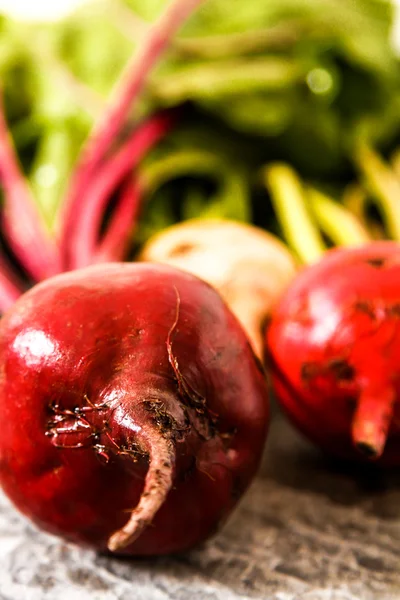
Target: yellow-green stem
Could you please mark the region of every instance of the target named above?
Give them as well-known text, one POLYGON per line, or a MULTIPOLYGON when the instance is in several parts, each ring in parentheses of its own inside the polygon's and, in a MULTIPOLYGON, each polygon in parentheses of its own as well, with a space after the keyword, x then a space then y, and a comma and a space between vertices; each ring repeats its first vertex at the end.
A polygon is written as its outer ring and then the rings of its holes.
POLYGON ((400 179, 400 148, 397 148, 393 153, 391 157, 391 161, 390 162, 393 170, 396 176, 400 179))
POLYGON ((390 167, 379 155, 376 151, 365 142, 358 144, 353 153, 353 158, 357 166, 365 181, 367 187, 373 195, 383 215, 387 232, 390 237, 396 240, 400 241, 400 181, 394 172, 390 167))
POLYGON ((311 187, 307 189, 312 211, 321 229, 336 245, 343 246, 352 246, 361 245, 372 240, 366 229, 361 223, 359 219, 346 208, 325 194, 311 187))
POLYGON ((265 183, 270 192, 273 205, 285 238, 291 248, 304 263, 312 263, 320 259, 326 248, 313 217, 308 210, 305 193, 301 182, 295 171, 287 165, 282 163, 273 163, 264 169, 263 175, 265 183))

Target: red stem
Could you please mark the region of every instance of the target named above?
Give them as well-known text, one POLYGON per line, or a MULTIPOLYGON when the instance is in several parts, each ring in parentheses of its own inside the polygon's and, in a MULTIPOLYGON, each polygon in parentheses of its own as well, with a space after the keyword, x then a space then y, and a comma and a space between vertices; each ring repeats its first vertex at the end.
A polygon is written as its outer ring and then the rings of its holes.
MULTIPOLYGON (((75 216, 73 222, 74 226, 65 242, 65 255, 68 260, 66 267, 70 269, 77 269, 93 263, 95 255, 104 211, 112 194, 126 177, 138 164, 150 149, 170 128, 174 120, 173 112, 165 112, 152 117, 133 132, 117 153, 100 169, 85 191, 85 198, 81 205, 80 210, 75 216)), ((130 233, 127 228, 126 233, 130 233)))
POLYGON ((106 232, 95 254, 95 262, 100 263, 114 261, 122 261, 126 256, 129 244, 129 239, 134 230, 139 212, 141 200, 141 192, 140 185, 136 178, 130 177, 122 189, 120 200, 106 232))
POLYGON ((355 447, 370 458, 375 459, 379 458, 383 453, 393 416, 395 397, 395 390, 385 384, 377 384, 375 385, 368 385, 363 391, 360 396, 355 414, 353 418, 352 429, 352 437, 355 447))
POLYGON ((139 49, 128 64, 114 90, 109 104, 103 116, 94 127, 81 154, 79 162, 75 170, 71 186, 64 203, 63 226, 61 233, 62 248, 68 247, 68 240, 74 220, 74 215, 79 208, 82 195, 86 189, 89 182, 94 178, 102 160, 124 125, 135 101, 140 93, 152 68, 162 53, 168 46, 175 33, 195 9, 203 0, 174 0, 166 9, 159 19, 150 29, 148 34, 144 39, 139 49))
POLYGON ((3 230, 11 249, 25 270, 36 280, 44 279, 61 271, 61 261, 57 247, 50 241, 42 224, 29 188, 20 168, 7 127, 2 100, 0 94, 0 178, 4 191, 4 203, 2 213, 2 222, 3 230))
POLYGON ((14 274, 0 255, 0 312, 3 313, 11 307, 18 298, 22 295, 23 291, 21 284, 17 280, 14 274))

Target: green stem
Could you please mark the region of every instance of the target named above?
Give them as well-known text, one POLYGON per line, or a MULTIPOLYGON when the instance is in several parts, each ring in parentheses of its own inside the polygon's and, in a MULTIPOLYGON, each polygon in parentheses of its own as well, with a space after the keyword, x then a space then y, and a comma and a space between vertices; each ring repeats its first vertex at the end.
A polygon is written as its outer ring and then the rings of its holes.
POLYGON ((336 245, 343 246, 348 246, 361 245, 372 240, 367 231, 356 217, 356 216, 343 206, 325 194, 314 188, 309 187, 307 190, 311 206, 312 211, 321 229, 336 245))
POLYGON ((286 58, 270 57, 259 57, 248 59, 236 59, 215 61, 211 64, 189 65, 181 68, 177 71, 156 77, 150 82, 149 93, 154 100, 168 106, 183 102, 191 98, 213 98, 219 96, 268 90, 279 91, 297 83, 304 75, 304 71, 296 64, 286 58))
POLYGON ((304 263, 311 263, 320 259, 326 248, 313 218, 308 211, 303 186, 295 171, 287 165, 282 163, 274 163, 264 169, 264 181, 270 192, 273 205, 285 237, 289 245, 297 254, 304 263))
POLYGON ((177 151, 144 166, 139 170, 142 189, 149 195, 172 178, 179 177, 188 173, 201 176, 210 175, 214 177, 220 174, 220 169, 221 165, 218 157, 210 152, 193 150, 194 151, 177 151))
POLYGON ((364 179, 367 187, 372 193, 377 204, 383 215, 387 231, 390 237, 400 242, 400 181, 387 163, 386 164, 375 150, 373 150, 365 141, 356 147, 353 153, 353 159, 357 167, 364 179))
MULTIPOLYGON (((197 206, 195 211, 198 218, 212 218, 217 216, 223 218, 247 221, 251 220, 249 209, 250 204, 247 192, 247 187, 240 169, 231 168, 218 154, 201 150, 186 150, 173 152, 141 168, 139 172, 140 183, 147 196, 151 195, 158 188, 168 181, 186 175, 214 178, 218 185, 218 190, 205 207, 197 206)), ((195 215, 184 215, 184 218, 189 218, 195 215)))
POLYGON ((174 40, 173 48, 178 54, 192 58, 215 59, 225 58, 280 49, 286 49, 294 45, 305 31, 310 30, 305 21, 299 19, 277 24, 271 27, 221 35, 211 35, 199 37, 181 37, 174 40))
POLYGON ((56 223, 55 224, 60 200, 73 165, 74 154, 73 142, 69 136, 68 127, 65 123, 60 123, 59 125, 55 125, 51 128, 46 129, 40 140, 40 142, 31 173, 31 184, 36 203, 47 226, 50 231, 54 231, 56 223))

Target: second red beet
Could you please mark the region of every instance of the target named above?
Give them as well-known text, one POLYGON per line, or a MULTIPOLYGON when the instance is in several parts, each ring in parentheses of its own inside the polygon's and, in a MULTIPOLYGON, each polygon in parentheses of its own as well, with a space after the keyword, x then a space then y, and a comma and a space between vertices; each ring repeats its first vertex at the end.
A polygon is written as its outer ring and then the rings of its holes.
POLYGON ((375 242, 360 248, 331 250, 318 264, 304 269, 289 288, 276 309, 266 335, 268 361, 277 397, 289 416, 304 433, 324 449, 337 456, 379 460, 386 464, 400 464, 400 245, 394 242, 375 242))

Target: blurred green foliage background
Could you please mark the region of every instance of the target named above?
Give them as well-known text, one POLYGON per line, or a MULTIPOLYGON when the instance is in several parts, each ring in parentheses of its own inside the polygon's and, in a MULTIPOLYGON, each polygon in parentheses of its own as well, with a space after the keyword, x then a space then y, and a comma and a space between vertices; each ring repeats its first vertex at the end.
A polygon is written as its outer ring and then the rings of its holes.
MULTIPOLYGON (((398 145, 400 129, 400 93, 399 62, 391 43, 394 12, 393 3, 383 0, 207 0, 191 18, 152 75, 132 121, 161 108, 182 105, 182 115, 176 130, 149 155, 140 169, 148 193, 139 231, 139 242, 166 225, 193 216, 219 216, 253 221, 279 234, 279 226, 261 181, 260 170, 269 161, 286 161, 302 176, 341 201, 346 186, 356 178, 359 168, 354 157, 361 142, 389 157, 398 145)), ((26 24, 0 16, 0 74, 10 128, 22 162, 46 222, 52 228, 68 178, 83 141, 96 117, 101 113, 107 97, 127 61, 167 2, 162 0, 103 0, 87 6, 56 24, 26 24)))

